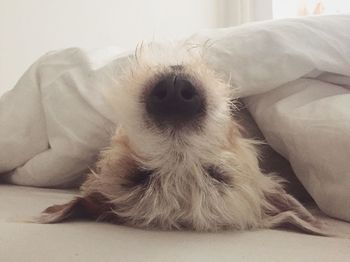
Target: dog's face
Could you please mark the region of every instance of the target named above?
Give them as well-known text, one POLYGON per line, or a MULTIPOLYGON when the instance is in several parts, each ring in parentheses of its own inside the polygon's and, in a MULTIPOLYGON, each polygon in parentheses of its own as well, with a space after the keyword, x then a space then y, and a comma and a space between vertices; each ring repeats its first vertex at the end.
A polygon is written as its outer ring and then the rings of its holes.
POLYGON ((237 230, 259 228, 267 228, 289 223, 310 232, 318 232, 314 218, 292 197, 285 193, 277 178, 262 174, 259 168, 257 153, 254 146, 255 142, 242 137, 239 127, 232 116, 232 99, 234 95, 232 88, 204 63, 202 55, 192 51, 182 51, 176 56, 149 55, 150 50, 144 51, 140 50, 123 74, 115 77, 115 86, 106 95, 120 124, 110 147, 101 153, 101 158, 95 171, 82 186, 82 196, 65 205, 48 208, 42 218, 42 222, 55 222, 79 213, 97 218, 140 227, 152 227, 164 229, 192 229, 200 231, 215 231, 228 228, 237 230))

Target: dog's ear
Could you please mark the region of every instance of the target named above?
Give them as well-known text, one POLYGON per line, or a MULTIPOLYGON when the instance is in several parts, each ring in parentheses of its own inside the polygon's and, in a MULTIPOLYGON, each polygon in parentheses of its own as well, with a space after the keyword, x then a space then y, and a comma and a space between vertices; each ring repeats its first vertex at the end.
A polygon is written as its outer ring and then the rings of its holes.
POLYGON ((38 220, 38 222, 43 223, 55 223, 70 219, 77 218, 83 218, 94 219, 94 220, 106 217, 110 212, 112 208, 107 199, 102 195, 98 193, 93 193, 86 196, 81 197, 77 197, 69 202, 65 204, 58 205, 54 205, 49 207, 44 210, 38 220))
POLYGON ((280 188, 272 193, 265 193, 265 197, 266 201, 264 208, 264 212, 266 216, 265 220, 267 223, 268 227, 275 228, 291 228, 299 230, 308 233, 312 234, 325 236, 329 236, 325 229, 323 224, 318 220, 297 200, 292 196, 285 192, 285 189, 280 188))

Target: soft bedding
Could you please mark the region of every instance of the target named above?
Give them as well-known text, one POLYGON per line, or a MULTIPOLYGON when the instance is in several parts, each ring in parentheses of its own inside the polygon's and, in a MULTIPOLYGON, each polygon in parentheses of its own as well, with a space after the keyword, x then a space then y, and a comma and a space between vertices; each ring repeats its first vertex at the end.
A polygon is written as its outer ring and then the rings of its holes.
MULTIPOLYGON (((230 81, 238 97, 244 97, 249 110, 271 146, 289 160, 297 176, 323 211, 332 216, 350 221, 350 136, 350 29, 350 15, 336 15, 282 20, 250 24, 233 28, 204 31, 193 36, 187 41, 195 43, 205 43, 203 56, 210 65, 230 81)), ((92 164, 99 150, 108 144, 108 140, 118 122, 113 116, 104 99, 104 90, 114 86, 109 74, 117 78, 129 56, 114 49, 90 52, 77 48, 48 53, 38 60, 24 75, 14 88, 0 98, 0 173, 3 180, 22 185, 47 186, 68 186, 78 179, 83 171, 92 164)))
MULTIPOLYGON (((0 262, 60 262, 64 261, 75 262, 113 262, 117 261, 125 262, 146 261, 155 262, 159 261, 176 262, 182 261, 199 262, 207 262, 218 261, 222 262, 243 261, 257 261, 261 262, 288 261, 346 262, 350 256, 350 239, 314 236, 283 230, 264 230, 245 232, 200 233, 192 232, 170 232, 151 230, 144 230, 105 223, 95 223, 88 221, 77 221, 59 224, 46 224, 22 223, 23 219, 30 218, 37 215, 45 208, 53 204, 62 203, 71 200, 76 192, 72 191, 0 185, 0 262)), ((332 229, 334 233, 350 237, 350 224, 327 218, 326 222, 332 229)))
POLYGON ((265 22, 234 28, 206 31, 196 35, 194 39, 210 39, 210 46, 207 50, 207 60, 219 71, 230 77, 231 85, 236 88, 238 96, 243 97, 246 105, 269 144, 278 152, 289 160, 296 175, 321 209, 330 216, 350 221, 350 71, 350 15, 335 15, 282 20, 274 22, 265 22))
POLYGON ((21 78, 14 88, 2 96, 0 100, 0 172, 3 179, 15 184, 31 186, 56 187, 70 186, 76 182, 84 171, 93 163, 100 149, 108 145, 109 139, 115 129, 116 121, 106 103, 103 94, 104 87, 113 85, 108 74, 118 74, 118 70, 128 58, 119 48, 111 47, 99 50, 84 50, 77 48, 65 49, 48 53, 35 62, 21 78))

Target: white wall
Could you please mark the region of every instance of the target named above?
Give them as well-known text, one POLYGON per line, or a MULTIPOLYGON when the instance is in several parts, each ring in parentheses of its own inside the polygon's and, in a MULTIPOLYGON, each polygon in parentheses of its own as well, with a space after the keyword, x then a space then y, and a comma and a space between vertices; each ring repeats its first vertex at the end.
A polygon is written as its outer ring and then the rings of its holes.
MULTIPOLYGON (((250 0, 252 1, 253 9, 253 15, 252 20, 254 21, 271 20, 273 17, 273 3, 276 1, 274 0, 250 0)), ((284 0, 285 2, 287 1, 285 0, 284 0)))
POLYGON ((126 48, 133 48, 140 40, 165 39, 171 39, 186 36, 202 28, 211 28, 222 24, 218 23, 222 11, 220 2, 229 0, 0 0, 0 91, 11 88, 26 69, 32 62, 44 53, 50 50, 74 46, 79 46, 91 48, 112 45, 119 45, 126 48))
POLYGON ((272 7, 274 0, 218 0, 219 12, 221 12, 218 18, 219 25, 223 27, 234 26, 250 22, 266 20, 269 20, 273 18, 272 12, 273 8, 272 7))

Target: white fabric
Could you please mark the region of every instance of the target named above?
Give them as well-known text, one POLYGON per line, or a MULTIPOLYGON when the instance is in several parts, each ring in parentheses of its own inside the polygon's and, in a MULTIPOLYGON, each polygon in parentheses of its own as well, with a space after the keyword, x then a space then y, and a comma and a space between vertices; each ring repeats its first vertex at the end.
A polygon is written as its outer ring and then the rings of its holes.
POLYGON ((101 148, 107 145, 115 126, 113 118, 103 96, 103 90, 108 86, 112 86, 109 75, 119 67, 112 67, 111 59, 121 65, 127 57, 123 55, 117 56, 121 50, 113 47, 100 50, 90 51, 74 48, 49 53, 33 64, 16 85, 14 89, 4 94, 0 100, 0 173, 10 172, 5 178, 14 184, 41 186, 61 186, 70 184, 84 170, 91 164, 101 148))
POLYGON ((249 107, 269 143, 278 151, 287 157, 291 163, 294 170, 300 180, 315 200, 320 208, 328 215, 350 221, 350 165, 349 161, 350 153, 350 91, 342 87, 312 79, 299 79, 267 93, 247 99, 249 107))
MULTIPOLYGON (((344 262, 349 260, 350 254, 350 239, 313 236, 299 233, 275 230, 262 230, 250 232, 236 232, 208 233, 202 234, 191 232, 165 232, 150 230, 144 230, 109 224, 84 221, 79 221, 45 225, 20 222, 38 215, 40 211, 53 204, 62 203, 71 199, 73 195, 70 191, 53 190, 14 186, 7 186, 1 185, 0 190, 0 261, 5 262, 69 262, 81 261, 88 262, 143 261, 141 262, 174 261, 204 262, 215 261, 226 262, 239 261, 258 261, 262 262, 279 261, 289 262, 294 261, 344 262)), ((337 232, 350 234, 350 224, 328 219, 327 223, 337 232)))
POLYGON ((193 37, 193 41, 205 41, 209 39, 206 58, 213 67, 230 77, 231 84, 237 88, 237 96, 246 97, 245 102, 270 145, 289 160, 298 177, 323 211, 332 216, 350 221, 350 64, 350 15, 337 15, 272 21, 219 30, 205 31, 193 37))

